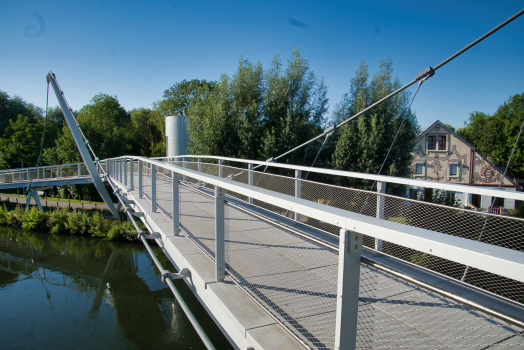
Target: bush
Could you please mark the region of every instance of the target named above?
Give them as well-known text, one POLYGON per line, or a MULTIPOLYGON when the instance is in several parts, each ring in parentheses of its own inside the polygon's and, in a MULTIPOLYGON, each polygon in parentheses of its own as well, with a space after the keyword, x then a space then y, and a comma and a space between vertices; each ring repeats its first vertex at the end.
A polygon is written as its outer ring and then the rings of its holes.
POLYGON ((120 221, 115 223, 108 232, 107 237, 108 240, 122 240, 133 241, 137 239, 137 233, 132 223, 130 222, 124 222, 120 221))
POLYGON ((50 228, 51 233, 63 233, 67 231, 66 224, 68 219, 68 215, 69 211, 68 208, 65 208, 59 209, 58 208, 49 214, 48 224, 49 230, 50 228))
POLYGON ((1 206, 0 207, 0 225, 6 225, 6 216, 9 211, 8 210, 6 207, 5 203, 1 206))
POLYGON ((5 217, 6 225, 11 226, 21 226, 22 222, 22 218, 25 213, 25 211, 20 204, 14 210, 6 213, 5 217))
POLYGON ((21 219, 22 223, 22 228, 30 230, 43 230, 47 229, 48 215, 40 210, 37 206, 33 207, 23 215, 21 219))
POLYGON ((88 232, 90 227, 86 212, 82 210, 83 211, 74 211, 69 214, 65 226, 69 231, 71 235, 78 234, 84 234, 88 232))
POLYGON ((90 217, 89 221, 89 225, 90 227, 88 231, 91 235, 99 237, 106 237, 107 233, 109 229, 112 225, 112 221, 108 220, 105 219, 100 213, 96 212, 95 212, 92 217, 90 217))
POLYGON ((524 218, 524 201, 519 201, 515 207, 516 208, 512 209, 509 210, 509 214, 513 216, 524 218))

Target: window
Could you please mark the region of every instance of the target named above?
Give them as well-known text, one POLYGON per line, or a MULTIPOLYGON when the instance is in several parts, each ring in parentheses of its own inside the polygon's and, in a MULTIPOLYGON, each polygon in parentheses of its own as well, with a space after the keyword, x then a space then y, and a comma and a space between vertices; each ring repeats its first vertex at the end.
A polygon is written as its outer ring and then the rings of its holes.
POLYGON ((439 136, 438 145, 438 149, 441 150, 446 150, 446 136, 439 136))
POLYGON ((436 136, 429 136, 428 139, 428 150, 435 150, 436 148, 436 136))
POLYGON ((459 166, 459 164, 457 163, 450 163, 449 174, 451 176, 458 176, 459 166))
POLYGON ((422 175, 423 173, 423 163, 418 162, 418 163, 415 164, 415 174, 418 175, 422 175))

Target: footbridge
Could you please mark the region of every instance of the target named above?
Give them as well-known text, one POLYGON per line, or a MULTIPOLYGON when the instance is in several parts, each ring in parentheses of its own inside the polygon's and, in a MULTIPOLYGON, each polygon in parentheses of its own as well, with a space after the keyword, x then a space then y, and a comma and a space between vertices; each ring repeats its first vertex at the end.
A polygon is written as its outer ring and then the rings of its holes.
POLYGON ((139 234, 143 241, 155 239, 180 273, 175 275, 159 266, 167 282, 171 278, 183 278, 233 345, 240 349, 288 349, 417 348, 524 348, 524 219, 456 208, 385 194, 385 187, 403 185, 473 193, 522 200, 524 195, 519 193, 409 179, 210 156, 186 156, 177 158, 158 158, 124 157, 106 160, 103 167, 129 216, 142 220, 150 232, 139 234), (379 182, 378 192, 335 186, 336 178, 348 177, 379 182), (304 180, 308 173, 310 178, 326 179, 326 182, 304 180), (254 166, 264 165, 264 171, 253 171, 254 166))
MULTIPOLYGON (((524 348, 524 219, 451 207, 385 194, 386 186, 414 186, 524 200, 523 193, 409 179, 212 156, 186 156, 174 158, 148 158, 128 156, 95 162, 99 175, 112 189, 132 221, 141 220, 149 232, 144 232, 136 225, 140 239, 149 247, 148 242, 154 239, 180 273, 171 273, 152 255, 166 282, 174 289, 171 280, 179 277, 185 281, 236 349, 276 349, 429 348, 524 348), (333 185, 345 177, 379 182, 375 192, 333 185)), ((92 181, 86 168, 80 163, 2 171, 0 188, 26 187, 30 181, 32 189, 62 184, 85 183, 92 181)), ((214 348, 202 332, 207 348, 214 348)))

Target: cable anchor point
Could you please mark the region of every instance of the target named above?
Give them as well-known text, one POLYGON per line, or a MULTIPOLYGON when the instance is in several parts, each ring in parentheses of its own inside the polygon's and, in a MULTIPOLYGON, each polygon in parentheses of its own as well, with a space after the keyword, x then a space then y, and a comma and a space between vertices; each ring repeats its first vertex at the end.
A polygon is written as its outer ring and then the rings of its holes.
POLYGON ((428 79, 428 78, 433 76, 435 73, 434 69, 432 67, 428 67, 419 73, 415 76, 415 80, 420 82, 421 81, 428 79))

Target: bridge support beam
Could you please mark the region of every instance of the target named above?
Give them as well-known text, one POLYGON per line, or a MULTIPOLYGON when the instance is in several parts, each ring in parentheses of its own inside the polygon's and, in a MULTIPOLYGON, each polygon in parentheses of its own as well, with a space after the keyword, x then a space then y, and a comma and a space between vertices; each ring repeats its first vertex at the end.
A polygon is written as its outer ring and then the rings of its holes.
POLYGON ((338 277, 336 318, 335 341, 335 349, 347 350, 356 348, 356 343, 358 312, 359 292, 360 266, 360 262, 362 250, 362 234, 355 232, 341 229, 339 240, 339 254, 338 277))
POLYGON ((223 282, 225 277, 225 189, 215 186, 215 252, 216 282, 223 282))
POLYGON ((28 192, 27 191, 26 210, 30 209, 29 208, 31 197, 32 196, 35 200, 35 201, 41 212, 43 212, 43 207, 42 207, 38 193, 35 188, 30 188, 28 192))
MULTIPOLYGON (((377 200, 376 217, 380 219, 384 219, 384 217, 385 197, 379 194, 384 194, 386 189, 386 183, 381 181, 378 182, 377 183, 377 200)), ((378 252, 382 252, 383 241, 377 238, 375 238, 375 250, 378 252)))

